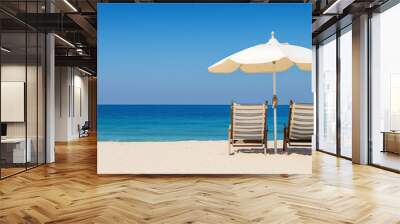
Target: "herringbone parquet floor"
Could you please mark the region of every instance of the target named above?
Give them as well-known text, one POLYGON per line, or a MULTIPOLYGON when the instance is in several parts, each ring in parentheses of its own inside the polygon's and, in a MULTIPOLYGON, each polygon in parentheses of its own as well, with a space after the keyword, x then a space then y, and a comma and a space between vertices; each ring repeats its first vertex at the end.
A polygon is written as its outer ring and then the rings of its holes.
POLYGON ((87 138, 81 141, 57 145, 57 163, 40 167, 7 179, 0 181, 0 223, 369 223, 373 224, 400 223, 400 175, 368 166, 351 165, 351 162, 318 152, 313 155, 313 175, 298 175, 282 176, 276 175, 254 176, 124 176, 97 176, 96 171, 96 142, 94 138, 87 138))

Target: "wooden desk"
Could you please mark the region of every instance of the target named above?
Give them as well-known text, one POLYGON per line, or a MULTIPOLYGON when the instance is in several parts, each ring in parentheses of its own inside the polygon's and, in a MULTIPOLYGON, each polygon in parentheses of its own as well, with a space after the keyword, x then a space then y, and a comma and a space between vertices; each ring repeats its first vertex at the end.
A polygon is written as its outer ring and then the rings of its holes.
POLYGON ((400 154, 400 131, 393 132, 391 131, 385 131, 387 132, 382 132, 383 134, 383 151, 381 152, 390 152, 398 154, 400 154))
POLYGON ((2 151, 2 156, 7 162, 12 163, 20 163, 31 162, 31 143, 32 143, 30 138, 27 139, 27 148, 25 151, 25 138, 4 138, 6 139, 1 139, 2 151))

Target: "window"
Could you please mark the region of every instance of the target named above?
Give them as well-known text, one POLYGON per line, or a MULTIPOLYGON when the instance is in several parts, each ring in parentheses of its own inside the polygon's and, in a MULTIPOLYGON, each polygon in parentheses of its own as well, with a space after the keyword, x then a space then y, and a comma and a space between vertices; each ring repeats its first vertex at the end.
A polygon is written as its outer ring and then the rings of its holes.
POLYGON ((320 150, 332 153, 336 153, 336 75, 336 36, 334 35, 319 45, 318 52, 318 120, 319 118, 318 127, 318 146, 320 150))
POLYGON ((340 95, 340 148, 340 154, 345 157, 352 158, 352 33, 351 26, 349 26, 341 31, 340 42, 340 95))
POLYGON ((372 63, 371 78, 370 118, 371 122, 370 129, 372 145, 371 152, 371 159, 373 164, 393 169, 400 170, 400 106, 399 102, 400 90, 400 64, 398 58, 398 52, 400 52, 400 33, 393 27, 397 27, 400 20, 400 4, 399 4, 379 14, 375 14, 371 19, 371 27, 372 31, 371 56, 372 63))

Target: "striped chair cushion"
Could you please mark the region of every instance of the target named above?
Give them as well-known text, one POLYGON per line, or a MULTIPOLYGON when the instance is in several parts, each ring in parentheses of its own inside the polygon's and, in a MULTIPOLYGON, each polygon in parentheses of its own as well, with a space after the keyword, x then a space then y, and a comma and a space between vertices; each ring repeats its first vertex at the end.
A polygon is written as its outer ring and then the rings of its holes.
POLYGON ((311 141, 314 129, 314 106, 311 104, 297 104, 293 103, 292 106, 292 111, 290 123, 289 138, 290 140, 299 141, 311 141))
POLYGON ((262 141, 264 139, 265 131, 265 124, 266 108, 267 108, 266 104, 254 105, 243 105, 234 103, 232 106, 232 137, 234 141, 237 140, 251 141, 258 140, 262 141))

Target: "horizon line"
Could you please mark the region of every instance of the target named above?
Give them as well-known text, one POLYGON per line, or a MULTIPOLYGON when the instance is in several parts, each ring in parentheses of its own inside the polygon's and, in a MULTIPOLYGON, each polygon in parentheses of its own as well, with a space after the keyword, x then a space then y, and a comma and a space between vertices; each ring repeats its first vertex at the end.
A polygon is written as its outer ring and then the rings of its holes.
MULTIPOLYGON (((110 106, 127 106, 131 105, 148 106, 219 106, 232 105, 230 104, 124 104, 111 104, 105 103, 107 104, 102 104, 98 103, 97 106, 110 106)), ((291 104, 281 104, 277 106, 288 106, 291 104)), ((269 104, 267 105, 271 105, 273 104, 269 104)), ((258 103, 253 103, 256 104, 258 103)))

